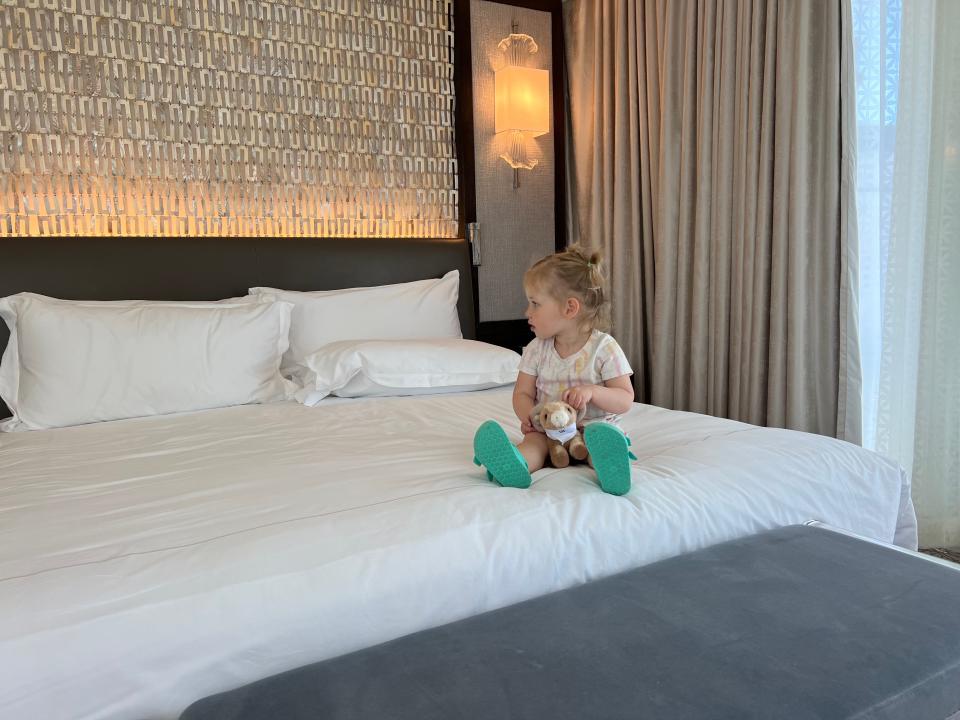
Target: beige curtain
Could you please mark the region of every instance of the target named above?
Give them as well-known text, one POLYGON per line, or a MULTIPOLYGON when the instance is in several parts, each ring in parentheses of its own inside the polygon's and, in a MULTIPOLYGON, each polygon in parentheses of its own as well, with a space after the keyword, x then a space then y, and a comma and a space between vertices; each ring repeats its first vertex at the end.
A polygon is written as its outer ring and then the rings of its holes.
POLYGON ((860 442, 859 361, 856 326, 856 230, 853 204, 855 129, 850 9, 847 1, 747 0, 571 0, 565 4, 565 37, 569 84, 570 238, 603 247, 610 269, 614 308, 614 331, 636 369, 639 399, 658 405, 836 436, 860 442))

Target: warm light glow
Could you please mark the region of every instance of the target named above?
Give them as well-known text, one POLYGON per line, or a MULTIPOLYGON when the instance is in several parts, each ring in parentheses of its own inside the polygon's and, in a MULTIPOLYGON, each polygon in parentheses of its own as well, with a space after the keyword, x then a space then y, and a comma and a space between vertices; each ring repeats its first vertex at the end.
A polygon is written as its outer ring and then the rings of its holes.
POLYGON ((442 189, 409 188, 375 189, 322 188, 312 184, 274 186, 245 183, 167 182, 163 180, 57 176, 22 177, 9 174, 0 176, 0 238, 12 236, 155 236, 276 237, 456 237, 457 225, 445 212, 457 199, 442 189))
POLYGON ((535 137, 549 132, 549 74, 546 70, 515 66, 507 66, 495 72, 495 132, 519 131, 530 137, 535 137))

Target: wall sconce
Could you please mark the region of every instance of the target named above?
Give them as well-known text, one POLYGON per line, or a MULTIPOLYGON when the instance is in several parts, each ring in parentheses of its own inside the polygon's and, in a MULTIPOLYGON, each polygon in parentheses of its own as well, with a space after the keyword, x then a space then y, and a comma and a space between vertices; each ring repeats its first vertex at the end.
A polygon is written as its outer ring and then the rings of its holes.
POLYGON ((514 170, 514 188, 519 187, 519 169, 532 169, 539 161, 529 156, 527 149, 528 140, 549 132, 550 114, 549 71, 522 66, 526 57, 538 51, 537 43, 528 35, 518 33, 518 26, 514 22, 512 34, 503 39, 497 47, 506 54, 507 65, 495 71, 495 134, 510 133, 508 149, 500 155, 514 170))

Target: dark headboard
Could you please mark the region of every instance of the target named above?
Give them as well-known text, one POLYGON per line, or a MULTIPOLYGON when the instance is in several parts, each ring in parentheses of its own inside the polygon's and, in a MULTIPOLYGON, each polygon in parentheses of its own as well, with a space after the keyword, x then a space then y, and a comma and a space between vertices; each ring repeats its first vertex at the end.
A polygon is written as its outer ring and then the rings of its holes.
MULTIPOLYGON (((475 338, 476 326, 470 257, 467 241, 452 239, 406 239, 352 238, 330 239, 292 238, 11 238, 0 240, 0 298, 23 290, 65 299, 109 300, 126 299, 169 300, 212 300, 245 295, 249 286, 268 286, 296 290, 317 290, 376 285, 439 277, 454 268, 460 271, 459 313, 464 338, 475 338)), ((0 354, 5 349, 9 335, 5 324, 0 320, 0 354)), ((6 405, 0 401, 0 418, 10 415, 6 405)))

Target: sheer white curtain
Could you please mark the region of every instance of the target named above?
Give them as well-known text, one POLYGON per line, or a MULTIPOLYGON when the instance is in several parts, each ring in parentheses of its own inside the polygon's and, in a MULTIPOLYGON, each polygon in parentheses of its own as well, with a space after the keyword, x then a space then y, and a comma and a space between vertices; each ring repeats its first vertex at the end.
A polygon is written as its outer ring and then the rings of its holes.
POLYGON ((900 0, 854 0, 855 53, 858 79, 858 214, 861 248, 861 328, 864 374, 864 444, 896 459, 911 474, 919 521, 921 546, 960 546, 960 71, 960 3, 955 0, 907 0, 901 5, 900 0))

